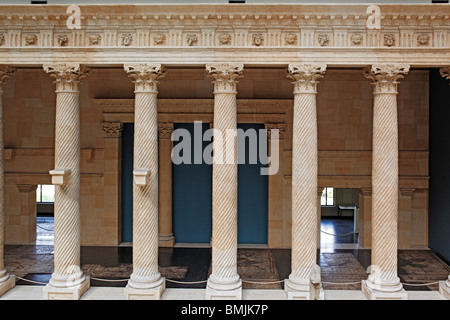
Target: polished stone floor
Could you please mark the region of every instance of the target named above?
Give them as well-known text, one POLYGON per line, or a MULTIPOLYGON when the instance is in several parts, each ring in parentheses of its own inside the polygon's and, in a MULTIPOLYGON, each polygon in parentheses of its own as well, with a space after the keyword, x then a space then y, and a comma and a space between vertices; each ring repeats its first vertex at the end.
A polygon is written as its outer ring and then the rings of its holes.
MULTIPOLYGON (((321 268, 323 287, 327 290, 361 290, 360 280, 367 279, 371 253, 369 249, 358 248, 357 234, 349 234, 353 229, 353 219, 339 219, 322 219, 321 248, 318 252, 318 263, 321 268)), ((279 249, 239 247, 238 252, 238 272, 241 277, 244 289, 283 289, 283 283, 277 281, 285 279, 289 276, 291 265, 291 251, 287 249, 279 249)), ((51 238, 52 222, 43 221, 39 233, 44 234, 46 238, 38 238, 35 245, 5 245, 5 266, 9 272, 23 278, 44 284, 48 282, 53 271, 53 243, 51 238)), ((132 250, 131 246, 105 247, 92 247, 82 246, 81 251, 81 266, 85 274, 91 275, 91 287, 124 287, 132 271, 132 250), (105 282, 96 279, 118 280, 116 282, 105 282)), ((429 249, 398 250, 398 274, 407 291, 423 291, 438 290, 438 284, 413 286, 407 284, 423 284, 446 279, 450 271, 450 266, 429 249)), ((206 280, 211 272, 211 248, 193 248, 175 247, 175 248, 159 248, 159 258, 160 272, 166 279, 181 282, 194 282, 206 280)), ((167 282, 167 288, 205 288, 206 282, 184 284, 167 282)), ((18 279, 17 285, 35 285, 37 284, 18 279)))

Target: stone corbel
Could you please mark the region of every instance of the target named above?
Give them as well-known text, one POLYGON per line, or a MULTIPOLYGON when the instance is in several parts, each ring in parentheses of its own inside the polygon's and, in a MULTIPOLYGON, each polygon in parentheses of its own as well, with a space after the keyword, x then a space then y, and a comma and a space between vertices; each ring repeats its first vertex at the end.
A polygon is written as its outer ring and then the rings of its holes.
POLYGON ((49 172, 52 177, 52 184, 62 186, 67 184, 71 170, 69 169, 54 169, 49 172))
POLYGON ((147 186, 149 182, 149 178, 151 173, 150 170, 135 170, 133 171, 134 181, 137 186, 143 187, 147 186))

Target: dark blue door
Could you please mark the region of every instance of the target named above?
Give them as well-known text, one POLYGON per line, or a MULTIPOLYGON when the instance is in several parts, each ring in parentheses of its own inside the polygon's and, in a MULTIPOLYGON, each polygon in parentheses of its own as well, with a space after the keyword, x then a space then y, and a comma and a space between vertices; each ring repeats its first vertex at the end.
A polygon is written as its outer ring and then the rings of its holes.
MULTIPOLYGON (((189 160, 184 163, 176 164, 172 163, 173 191, 172 197, 173 201, 173 232, 177 243, 209 243, 211 238, 212 222, 212 166, 206 163, 203 158, 199 159, 195 159, 195 148, 200 147, 202 151, 211 141, 202 141, 202 137, 194 137, 194 123, 188 123, 186 124, 174 124, 174 130, 186 130, 190 138, 187 144, 190 145, 190 156, 180 152, 174 152, 184 159, 189 160), (194 143, 198 143, 197 147, 194 143)), ((202 129, 199 133, 203 136, 203 134, 209 127, 209 123, 201 124, 202 129)), ((186 143, 181 137, 178 141, 174 141, 174 151, 179 143, 186 143)))
MULTIPOLYGON (((250 138, 246 138, 245 145, 245 163, 238 165, 238 243, 257 244, 267 244, 268 232, 268 176, 260 174, 261 168, 266 166, 260 160, 266 160, 267 154, 260 156, 260 152, 259 144, 261 139, 266 139, 265 133, 256 135, 257 142, 253 141, 252 143, 257 143, 258 147, 253 149, 253 152, 257 152, 256 163, 252 164, 250 156, 250 138)), ((264 124, 238 124, 238 129, 244 130, 253 129, 259 132, 264 129, 264 124)))
POLYGON ((132 176, 133 168, 133 154, 134 132, 134 123, 123 123, 122 140, 122 163, 121 161, 122 170, 121 181, 122 179, 121 197, 122 221, 121 226, 122 238, 122 242, 132 242, 132 232, 133 210, 133 174, 132 176))

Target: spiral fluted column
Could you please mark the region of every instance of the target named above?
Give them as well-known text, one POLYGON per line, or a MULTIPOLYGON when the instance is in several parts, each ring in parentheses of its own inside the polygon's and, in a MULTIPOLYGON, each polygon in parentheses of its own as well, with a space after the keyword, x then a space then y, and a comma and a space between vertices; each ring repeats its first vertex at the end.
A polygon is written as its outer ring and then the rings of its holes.
POLYGON ((398 64, 392 65, 384 64, 370 66, 364 69, 365 77, 373 81, 374 91, 372 165, 372 253, 371 272, 367 281, 363 281, 362 286, 363 291, 369 299, 407 299, 407 295, 397 275, 397 256, 398 192, 398 147, 397 90, 398 82, 409 70, 409 65, 398 64))
POLYGON ((236 92, 237 79, 242 76, 243 64, 213 64, 206 66, 206 70, 214 80, 214 139, 212 212, 212 272, 208 280, 206 292, 206 299, 229 298, 227 299, 242 299, 242 283, 237 271, 237 154, 236 133, 237 125, 236 92))
POLYGON ((79 299, 84 292, 89 288, 89 278, 84 276, 80 268, 80 239, 81 235, 80 218, 80 124, 79 91, 78 87, 81 80, 87 76, 88 70, 78 64, 61 64, 57 65, 44 65, 44 70, 55 78, 56 90, 55 150, 55 169, 49 172, 52 176, 52 182, 55 186, 54 223, 54 271, 48 285, 44 287, 44 299, 79 299))
POLYGON ((0 296, 15 286, 15 276, 7 273, 4 264, 4 250, 5 228, 4 193, 4 145, 3 122, 3 86, 8 78, 14 75, 15 69, 9 66, 5 65, 0 65, 0 296))
POLYGON ((323 292, 320 281, 320 267, 316 264, 317 248, 317 198, 318 176, 318 155, 316 98, 318 79, 322 78, 327 65, 317 65, 303 64, 301 65, 288 65, 288 78, 293 79, 294 90, 292 165, 292 227, 291 274, 285 282, 285 289, 288 299, 323 299, 323 292))
POLYGON ((123 67, 135 84, 135 119, 134 148, 134 159, 133 208, 133 272, 124 291, 126 299, 160 299, 161 295, 165 288, 165 280, 160 274, 158 268, 158 133, 157 110, 157 86, 160 80, 165 74, 164 68, 159 64, 151 65, 143 64, 141 65, 127 65, 123 67))
MULTIPOLYGON (((445 281, 440 281, 439 286, 439 292, 443 295, 448 299, 450 299, 450 275, 449 275, 447 280, 445 281)), ((450 80, 450 66, 448 66, 440 69, 440 73, 442 77, 447 78, 445 79, 450 80)))

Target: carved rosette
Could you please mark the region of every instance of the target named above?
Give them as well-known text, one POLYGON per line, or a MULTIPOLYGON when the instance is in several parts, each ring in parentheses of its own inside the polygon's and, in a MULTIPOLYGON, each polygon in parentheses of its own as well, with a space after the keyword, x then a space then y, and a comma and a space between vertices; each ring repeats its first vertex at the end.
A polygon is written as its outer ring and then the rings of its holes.
POLYGON ((445 79, 450 80, 450 66, 446 67, 444 67, 440 69, 440 73, 442 77, 447 78, 445 79))
POLYGON ((135 92, 146 92, 157 93, 157 87, 159 80, 165 76, 166 71, 164 67, 160 64, 139 64, 135 65, 125 65, 124 70, 128 73, 130 78, 132 78, 135 85, 135 92))
POLYGON ((14 76, 16 69, 8 65, 0 65, 0 95, 3 94, 3 86, 6 82, 7 80, 13 76, 14 76))
POLYGON ((119 122, 105 122, 103 123, 102 124, 102 128, 105 134, 105 138, 122 138, 123 124, 119 122))
POLYGON ((374 89, 374 94, 381 93, 397 93, 398 80, 403 78, 409 71, 410 66, 406 64, 382 64, 378 65, 373 65, 369 67, 364 68, 363 72, 365 77, 373 81, 374 89))
POLYGON ((173 130, 174 127, 173 123, 169 122, 165 123, 158 123, 158 128, 159 138, 162 139, 171 139, 171 137, 173 130))
POLYGON ((79 64, 58 64, 54 65, 44 65, 43 67, 45 72, 49 74, 56 79, 54 82, 56 85, 56 92, 79 92, 78 86, 82 79, 86 78, 89 71, 89 69, 79 64))
POLYGON ((294 94, 299 93, 317 93, 317 84, 319 83, 318 79, 321 79, 326 70, 326 64, 303 64, 301 65, 289 65, 288 70, 288 78, 293 80, 294 88, 294 94))
POLYGON ((265 128, 267 132, 267 135, 268 139, 284 139, 285 132, 286 128, 286 124, 284 123, 265 123, 265 128), (278 130, 278 134, 275 134, 276 131, 274 130, 278 130))
POLYGON ((210 77, 214 78, 214 93, 237 93, 236 88, 238 78, 242 77, 243 69, 243 64, 210 64, 206 65, 206 69, 210 77))

